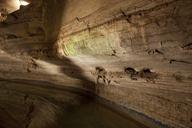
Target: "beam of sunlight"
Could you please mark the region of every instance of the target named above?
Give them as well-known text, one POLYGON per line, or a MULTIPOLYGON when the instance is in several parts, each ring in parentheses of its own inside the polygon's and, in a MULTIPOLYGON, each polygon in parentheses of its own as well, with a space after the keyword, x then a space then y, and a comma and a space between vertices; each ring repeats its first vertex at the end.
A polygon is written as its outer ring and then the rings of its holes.
POLYGON ((45 61, 38 60, 37 63, 38 61, 38 63, 45 71, 46 72, 50 74, 57 75, 55 74, 60 75, 61 75, 60 67, 56 65, 49 63, 45 61), (50 69, 51 69, 51 70, 50 71, 50 69))
POLYGON ((20 5, 25 6, 29 5, 30 3, 26 1, 22 0, 20 0, 20 5))

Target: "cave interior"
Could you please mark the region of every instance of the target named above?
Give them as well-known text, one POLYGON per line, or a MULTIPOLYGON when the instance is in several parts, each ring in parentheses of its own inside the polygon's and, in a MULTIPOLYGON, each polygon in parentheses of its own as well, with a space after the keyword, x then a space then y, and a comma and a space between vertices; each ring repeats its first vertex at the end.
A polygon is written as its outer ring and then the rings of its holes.
POLYGON ((0 128, 91 128, 192 128, 192 0, 0 0, 0 128))

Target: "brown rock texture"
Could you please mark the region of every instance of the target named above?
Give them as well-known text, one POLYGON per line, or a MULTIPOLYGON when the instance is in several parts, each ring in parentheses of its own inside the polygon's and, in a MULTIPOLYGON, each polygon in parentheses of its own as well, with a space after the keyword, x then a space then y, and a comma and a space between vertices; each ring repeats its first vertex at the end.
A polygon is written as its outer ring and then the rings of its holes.
POLYGON ((90 0, 65 0, 57 0, 53 1, 49 0, 42 1, 40 0, 32 2, 29 6, 23 7, 19 10, 10 14, 5 22, 0 23, 0 76, 3 80, 44 81, 56 84, 61 86, 73 87, 90 91, 99 96, 116 104, 143 114, 153 119, 171 127, 182 128, 192 128, 192 64, 191 47, 192 35, 192 0, 90 0))

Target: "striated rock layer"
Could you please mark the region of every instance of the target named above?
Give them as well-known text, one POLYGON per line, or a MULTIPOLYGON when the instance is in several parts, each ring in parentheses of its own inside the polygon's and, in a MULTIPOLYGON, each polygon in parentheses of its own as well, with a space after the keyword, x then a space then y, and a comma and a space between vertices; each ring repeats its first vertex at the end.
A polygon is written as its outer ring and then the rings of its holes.
POLYGON ((117 104, 145 115, 168 126, 179 128, 192 128, 192 58, 191 54, 192 10, 192 0, 91 0, 78 0, 68 1, 58 0, 52 1, 47 0, 43 1, 33 1, 28 7, 23 7, 19 10, 9 15, 8 19, 4 22, 0 24, 0 61, 0 78, 8 80, 33 80, 44 81, 64 86, 79 88, 90 91, 105 99, 117 104))

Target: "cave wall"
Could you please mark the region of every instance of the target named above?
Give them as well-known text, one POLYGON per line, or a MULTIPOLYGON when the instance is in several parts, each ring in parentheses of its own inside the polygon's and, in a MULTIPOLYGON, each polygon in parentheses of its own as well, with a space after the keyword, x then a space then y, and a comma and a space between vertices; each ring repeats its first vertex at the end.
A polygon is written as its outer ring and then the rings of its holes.
MULTIPOLYGON (((166 125, 180 128, 191 127, 192 113, 192 84, 191 30, 192 2, 189 0, 95 0, 73 0, 69 1, 57 0, 54 1, 50 0, 34 0, 30 5, 10 14, 5 22, 0 23, 0 78, 4 80, 16 80, 20 82, 24 81, 29 83, 32 81, 45 81, 62 86, 67 86, 90 90, 105 99, 129 109, 134 110, 166 125)), ((8 86, 3 82, 7 89, 17 92, 17 85, 12 86, 8 86)), ((48 87, 44 86, 45 91, 42 91, 46 97, 48 87)), ((23 93, 19 98, 26 96, 23 93)), ((1 92, 2 97, 5 94, 1 92)))
POLYGON ((57 40, 58 54, 61 56, 69 57, 86 72, 86 75, 96 83, 96 94, 116 103, 144 114, 156 120, 174 127, 191 127, 192 109, 192 98, 191 87, 192 79, 191 34, 192 2, 189 0, 158 0, 154 1, 150 0, 112 0, 99 0, 95 1, 83 0, 84 1, 73 0, 66 3, 65 13, 63 15, 63 21, 60 33, 57 40), (130 74, 127 69, 135 69, 136 74, 130 74), (98 81, 96 79, 100 77, 98 81))
POLYGON ((34 53, 41 52, 37 50, 44 50, 44 52, 47 52, 52 50, 53 42, 55 41, 55 37, 57 37, 61 22, 62 13, 65 6, 64 2, 60 0, 56 2, 48 0, 47 1, 37 0, 33 1, 31 1, 31 3, 27 6, 21 6, 20 9, 8 15, 8 16, 7 20, 0 24, 1 30, 0 38, 1 40, 1 49, 8 53, 13 54, 27 54, 34 57, 38 57, 39 53, 38 55, 31 55, 34 53), (13 44, 15 48, 13 50, 13 44))
POLYGON ((73 77, 73 70, 79 70, 75 72, 81 72, 80 68, 72 63, 68 58, 58 59, 54 54, 54 43, 57 38, 58 33, 60 29, 62 15, 65 5, 65 1, 61 0, 55 1, 49 0, 43 1, 39 0, 35 0, 30 2, 30 6, 23 6, 18 10, 8 15, 8 19, 0 24, 0 61, 1 59, 0 68, 0 77, 6 79, 32 80, 48 81, 52 83, 61 84, 69 86, 75 86, 80 84, 81 80, 79 79, 79 75, 73 77))

